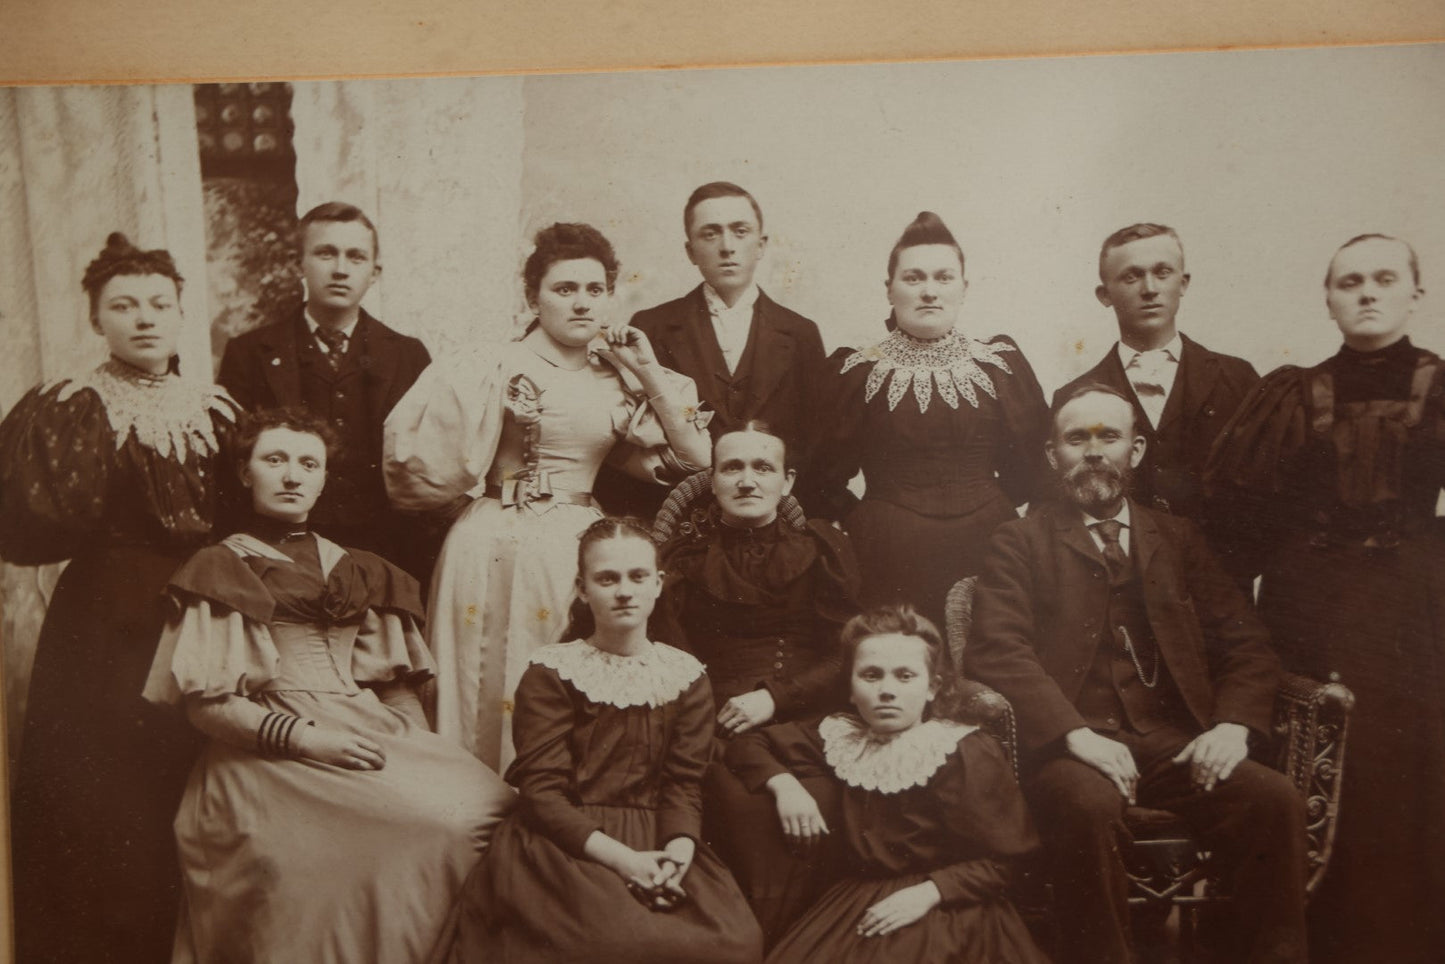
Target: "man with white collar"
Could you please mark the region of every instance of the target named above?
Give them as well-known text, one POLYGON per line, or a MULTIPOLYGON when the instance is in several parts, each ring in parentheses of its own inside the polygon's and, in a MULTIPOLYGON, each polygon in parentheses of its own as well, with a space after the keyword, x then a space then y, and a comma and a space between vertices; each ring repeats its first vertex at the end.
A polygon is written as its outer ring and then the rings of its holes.
POLYGON ((1190 518, 1204 529, 1217 553, 1229 557, 1229 534, 1222 521, 1208 516, 1201 478, 1213 442, 1260 376, 1244 359, 1211 351, 1177 331, 1176 316, 1190 281, 1180 240, 1172 227, 1142 222, 1117 230, 1102 243, 1099 263, 1100 283, 1094 291, 1101 304, 1114 310, 1120 339, 1100 363, 1059 390, 1056 400, 1085 384, 1106 384, 1120 391, 1133 402, 1136 420, 1148 445, 1130 491, 1131 497, 1155 509, 1190 518))
POLYGON ((429 530, 390 509, 381 472, 382 426, 389 411, 431 361, 423 342, 390 329, 359 306, 380 272, 378 232, 361 209, 339 202, 327 202, 312 209, 298 222, 297 237, 306 298, 302 311, 231 339, 226 347, 217 380, 248 412, 279 407, 298 407, 327 419, 341 440, 340 453, 329 467, 327 485, 312 514, 312 528, 343 546, 373 550, 425 580, 430 574, 429 530))
MULTIPOLYGON (((768 242, 760 206, 748 191, 730 182, 713 182, 694 189, 684 208, 685 250, 704 282, 683 297, 637 313, 630 323, 647 334, 662 365, 694 379, 700 399, 713 411, 709 428, 715 440, 755 419, 766 421, 788 447, 790 458, 799 469, 798 499, 809 510, 809 451, 815 435, 815 414, 824 373, 825 355, 818 328, 812 321, 774 302, 754 281, 768 242)), ((654 516, 664 496, 604 476, 596 495, 609 512, 625 511, 648 518, 654 516)))
POLYGON ((1305 962, 1305 804, 1284 774, 1247 759, 1251 741, 1267 738, 1281 665, 1253 608, 1212 555, 1194 525, 1125 497, 1130 476, 1145 456, 1146 440, 1135 428, 1132 400, 1107 385, 1085 385, 1056 400, 1053 434, 1045 449, 1060 482, 1060 498, 998 528, 976 590, 970 639, 964 653, 965 676, 993 687, 1009 700, 1016 713, 1024 789, 1049 854, 1063 962, 1126 964, 1129 960, 1127 875, 1120 855, 1126 805, 1136 803, 1177 813, 1221 863, 1229 904, 1227 961, 1305 962))

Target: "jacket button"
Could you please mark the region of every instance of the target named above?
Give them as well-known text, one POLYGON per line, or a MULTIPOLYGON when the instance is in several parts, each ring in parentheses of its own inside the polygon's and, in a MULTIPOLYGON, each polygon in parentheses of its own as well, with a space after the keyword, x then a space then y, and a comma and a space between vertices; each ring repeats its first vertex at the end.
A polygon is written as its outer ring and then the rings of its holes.
POLYGON ((1111 728, 1117 728, 1119 724, 1117 719, 1113 717, 1108 717, 1105 722, 1111 728))
POLYGON ((774 666, 775 670, 782 670, 783 666, 782 662, 778 661, 780 662, 775 662, 774 666))

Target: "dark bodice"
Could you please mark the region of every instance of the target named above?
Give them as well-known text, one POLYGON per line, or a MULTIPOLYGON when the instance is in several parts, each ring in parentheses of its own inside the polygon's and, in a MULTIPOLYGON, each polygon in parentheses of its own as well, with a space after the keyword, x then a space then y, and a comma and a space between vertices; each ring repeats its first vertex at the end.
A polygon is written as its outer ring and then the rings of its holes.
POLYGON ((819 710, 836 696, 839 663, 837 640, 842 624, 856 612, 857 568, 845 536, 821 522, 800 530, 779 519, 760 529, 739 529, 719 522, 715 507, 701 533, 686 533, 663 548, 663 568, 668 574, 663 604, 666 631, 660 632, 705 663, 718 703, 763 685, 773 694, 780 720, 819 710))
MULTIPOLYGON (((901 373, 896 368, 869 398, 869 383, 880 363, 869 359, 841 372, 853 352, 843 349, 829 359, 835 373, 834 402, 828 409, 833 428, 822 447, 820 457, 830 503, 828 515, 839 517, 839 499, 848 504, 842 487, 861 468, 866 485, 865 498, 883 500, 931 517, 958 517, 998 503, 1014 506, 1035 498, 1048 474, 1041 451, 1047 428, 1047 409, 1040 387, 1026 359, 1010 339, 1000 336, 985 344, 1008 369, 985 362, 977 365, 972 401, 958 393, 953 405, 934 387, 925 410, 912 387, 894 401, 888 392, 901 373), (987 381, 991 392, 978 381, 987 381)), ((928 380, 918 373, 913 382, 928 380)))
POLYGON ((213 386, 193 386, 174 375, 149 376, 114 360, 81 378, 31 390, 0 423, 0 556, 17 565, 55 562, 116 545, 139 545, 179 551, 202 542, 218 519, 219 490, 232 469, 226 456, 236 412, 233 402, 213 386))

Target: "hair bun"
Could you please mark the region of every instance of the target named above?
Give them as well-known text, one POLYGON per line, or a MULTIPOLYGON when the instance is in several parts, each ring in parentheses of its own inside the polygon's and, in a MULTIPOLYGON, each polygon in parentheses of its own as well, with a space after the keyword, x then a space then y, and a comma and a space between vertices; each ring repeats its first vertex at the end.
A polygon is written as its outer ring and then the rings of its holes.
POLYGON ((123 232, 117 231, 109 234, 106 241, 105 249, 106 253, 118 253, 138 250, 123 232))

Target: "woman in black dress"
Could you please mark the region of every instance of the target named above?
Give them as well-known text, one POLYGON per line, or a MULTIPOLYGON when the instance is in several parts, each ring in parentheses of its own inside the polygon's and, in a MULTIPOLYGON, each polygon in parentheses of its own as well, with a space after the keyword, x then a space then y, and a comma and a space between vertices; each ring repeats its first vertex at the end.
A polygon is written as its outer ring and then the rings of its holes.
POLYGON ((1326 279, 1326 303, 1345 340, 1338 354, 1311 368, 1285 366, 1268 375, 1230 423, 1210 459, 1209 485, 1238 532, 1254 539, 1253 567, 1262 573, 1260 608, 1287 668, 1313 677, 1339 679, 1355 693, 1337 835, 1329 869, 1311 903, 1310 960, 1324 962, 1390 961, 1401 964, 1439 960, 1445 938, 1445 797, 1445 650, 1445 547, 1435 509, 1445 478, 1445 367, 1437 355, 1412 345, 1405 331, 1422 292, 1414 250, 1397 239, 1367 234, 1347 242, 1333 257, 1326 279))
POLYGON ((107 340, 111 358, 93 371, 31 390, 0 423, 0 557, 22 566, 70 560, 53 594, 36 649, 18 767, 11 792, 17 958, 26 962, 160 961, 168 958, 180 889, 171 824, 197 743, 184 722, 144 703, 141 693, 163 623, 161 592, 175 567, 208 536, 217 512, 216 480, 224 471, 221 455, 235 418, 235 406, 218 387, 180 379, 174 364, 182 279, 167 251, 141 251, 115 233, 84 275, 94 329, 107 340))
POLYGON ((891 334, 878 344, 860 351, 842 349, 831 359, 840 375, 832 408, 836 426, 820 452, 820 481, 827 498, 819 513, 844 522, 860 561, 863 605, 908 601, 941 625, 946 592, 956 580, 979 572, 988 536, 998 524, 1014 516, 1016 506, 1036 498, 1048 473, 1042 450, 1048 426, 1047 406, 1033 371, 1013 340, 1001 335, 982 342, 955 327, 966 290, 963 252, 939 217, 924 211, 907 227, 890 255, 886 287, 893 310, 887 322, 891 334), (861 467, 867 488, 861 503, 853 499, 845 485, 861 467))

